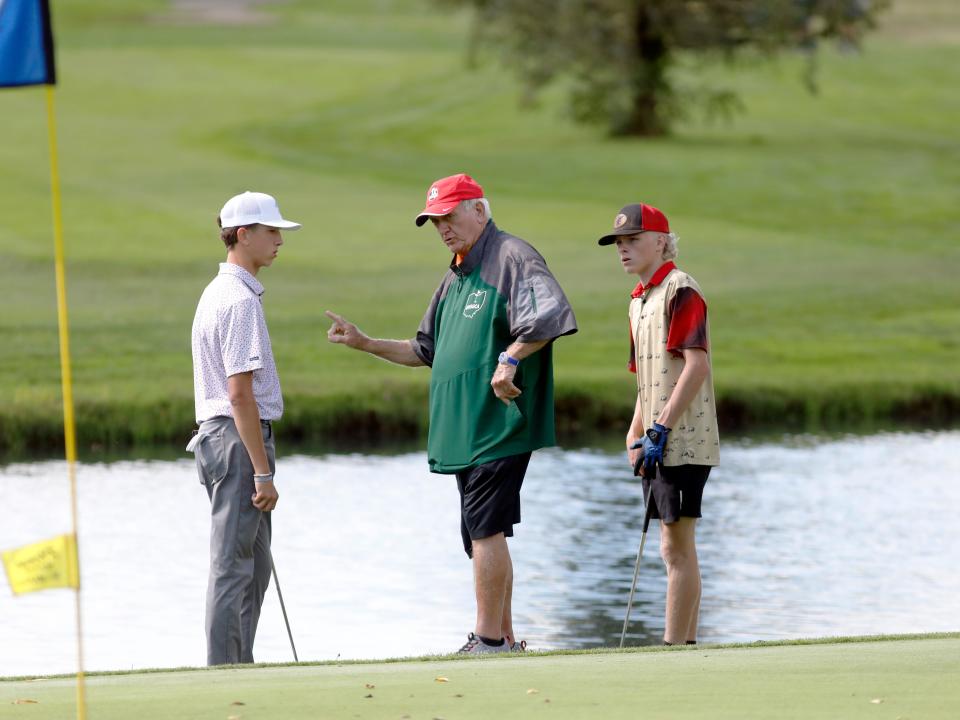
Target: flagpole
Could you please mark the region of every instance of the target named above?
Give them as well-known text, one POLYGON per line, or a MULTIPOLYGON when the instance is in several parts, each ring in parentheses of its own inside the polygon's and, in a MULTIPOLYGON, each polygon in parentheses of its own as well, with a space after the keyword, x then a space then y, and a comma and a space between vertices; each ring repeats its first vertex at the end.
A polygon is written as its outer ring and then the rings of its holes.
MULTIPOLYGON (((76 480, 76 438, 69 341, 61 203, 55 118, 54 86, 47 84, 46 89, 46 100, 50 157, 51 192, 54 234, 56 290, 64 420, 64 430, 66 457, 70 487, 72 532, 79 559, 77 485, 76 480)), ((81 593, 79 581, 75 590, 75 602, 78 670, 77 675, 77 720, 86 720, 81 593)))

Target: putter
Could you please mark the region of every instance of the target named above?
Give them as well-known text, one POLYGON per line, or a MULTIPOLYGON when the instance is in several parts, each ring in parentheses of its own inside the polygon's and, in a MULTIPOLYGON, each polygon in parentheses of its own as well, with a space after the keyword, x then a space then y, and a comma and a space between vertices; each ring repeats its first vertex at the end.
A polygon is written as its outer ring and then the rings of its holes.
POLYGON ((283 616, 295 662, 299 662, 292 635, 279 582, 271 551, 271 567, 272 573, 277 590, 283 616))
MULTIPOLYGON (((625 619, 621 635, 619 648, 623 649, 630 617, 642 556, 646 536, 651 518, 652 510, 651 500, 652 494, 652 480, 645 501, 645 513, 641 538, 638 550, 625 619)), ((640 471, 640 467, 643 461, 643 455, 640 456, 634 466, 634 475, 639 477, 640 471)), ((635 446, 639 447, 642 441, 638 441, 635 446)), ((658 466, 655 470, 659 471, 658 466)))

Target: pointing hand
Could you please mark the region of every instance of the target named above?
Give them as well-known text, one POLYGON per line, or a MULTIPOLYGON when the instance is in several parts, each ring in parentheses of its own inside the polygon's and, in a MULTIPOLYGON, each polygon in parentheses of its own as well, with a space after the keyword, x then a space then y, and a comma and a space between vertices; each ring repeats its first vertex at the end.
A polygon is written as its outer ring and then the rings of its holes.
POLYGON ((360 349, 363 344, 368 340, 368 337, 358 329, 355 325, 336 313, 329 311, 325 311, 325 315, 333 322, 327 334, 328 339, 331 343, 340 344, 344 344, 351 348, 360 349))

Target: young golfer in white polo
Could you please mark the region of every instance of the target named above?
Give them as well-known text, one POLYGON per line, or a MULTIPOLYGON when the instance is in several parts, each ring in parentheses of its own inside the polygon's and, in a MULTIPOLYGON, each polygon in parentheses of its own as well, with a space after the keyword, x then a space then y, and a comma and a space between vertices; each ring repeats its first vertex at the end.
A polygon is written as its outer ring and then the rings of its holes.
POLYGON ((208 665, 253 663, 253 646, 262 602, 271 577, 271 513, 279 498, 274 482, 275 449, 272 423, 282 417, 283 401, 262 305, 263 288, 256 276, 262 268, 271 266, 283 242, 281 230, 297 230, 301 225, 283 219, 273 196, 247 191, 228 200, 219 214, 220 236, 227 249, 227 258, 200 298, 192 328, 192 345, 197 433, 187 449, 195 452, 198 471, 211 503, 210 566, 206 610, 208 665))

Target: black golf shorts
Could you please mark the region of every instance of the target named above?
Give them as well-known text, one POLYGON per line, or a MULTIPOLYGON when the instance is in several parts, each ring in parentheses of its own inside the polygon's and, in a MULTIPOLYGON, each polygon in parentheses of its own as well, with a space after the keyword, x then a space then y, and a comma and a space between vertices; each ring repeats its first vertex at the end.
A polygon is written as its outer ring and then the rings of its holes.
POLYGON ((531 453, 527 452, 487 462, 456 473, 457 482, 461 500, 461 532, 464 549, 468 557, 472 557, 472 540, 486 538, 502 532, 507 537, 513 537, 513 525, 521 522, 520 503, 520 491, 531 453))
MULTIPOLYGON (((659 519, 666 524, 674 523, 682 517, 700 518, 703 491, 711 470, 711 466, 695 465, 679 465, 677 466, 663 466, 660 476, 653 481, 653 490, 650 500, 652 504, 651 518, 659 519)), ((651 482, 646 478, 642 479, 644 498, 648 496, 651 482)))

